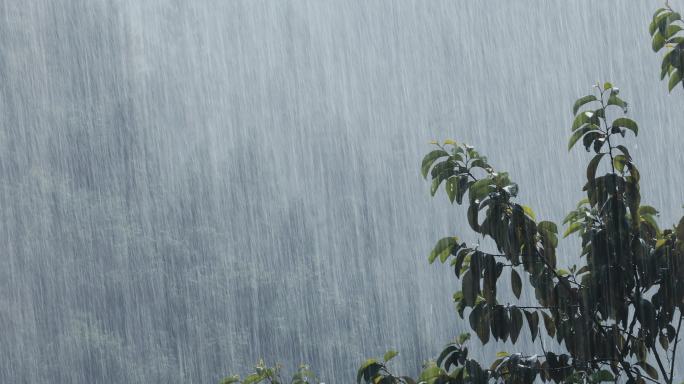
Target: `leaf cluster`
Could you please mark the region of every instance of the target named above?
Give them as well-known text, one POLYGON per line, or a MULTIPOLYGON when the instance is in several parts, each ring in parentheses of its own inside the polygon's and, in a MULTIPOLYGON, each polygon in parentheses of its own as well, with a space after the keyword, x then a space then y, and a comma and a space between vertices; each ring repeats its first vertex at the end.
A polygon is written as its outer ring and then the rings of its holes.
MULTIPOLYGON (((281 375, 282 371, 282 367, 279 363, 272 367, 266 365, 263 360, 259 360, 254 368, 254 372, 249 374, 242 379, 237 375, 232 375, 222 379, 218 384, 256 384, 260 383, 277 384, 284 384, 285 382, 281 375)), ((301 364, 289 380, 289 384, 322 384, 308 365, 301 364)))
POLYGON ((664 48, 666 52, 663 57, 661 67, 661 80, 669 75, 668 88, 671 92, 678 84, 682 83, 682 78, 684 75, 684 34, 682 33, 683 25, 680 14, 667 5, 666 7, 658 9, 654 14, 649 27, 649 31, 652 37, 652 48, 656 53, 664 48))
MULTIPOLYGON (((629 105, 619 96, 619 89, 608 82, 594 86, 595 92, 579 99, 574 103, 569 150, 581 139, 585 150, 595 152, 586 169, 585 196, 565 218, 563 238, 576 233, 581 239, 580 264, 566 269, 557 267, 558 225, 549 221, 538 221, 532 209, 517 202, 519 188, 506 172, 498 172, 472 146, 451 140, 433 144, 436 148, 424 157, 421 166, 422 177, 430 178, 432 196, 443 186, 450 202, 467 206, 467 219, 471 229, 479 236, 491 239, 496 249, 488 251, 452 236, 440 239, 429 254, 429 262, 449 263, 462 287, 453 296, 458 314, 465 319, 481 343, 509 341, 515 345, 524 334, 531 342, 540 341, 541 351, 531 354, 501 352, 489 367, 468 358, 468 349, 462 340, 448 345, 435 362, 426 365, 418 381, 430 383, 486 383, 492 380, 509 383, 532 383, 537 380, 568 383, 613 381, 625 375, 629 384, 663 380, 670 384, 684 303, 684 218, 673 228, 661 230, 657 222, 658 210, 641 202, 640 174, 626 146, 618 143, 629 131, 638 136, 639 128, 636 122, 624 116, 629 105), (501 303, 499 292, 503 274, 510 276, 510 290, 519 302, 515 304, 501 303), (564 353, 546 351, 541 335, 556 341, 564 353), (524 284, 534 293, 533 302, 520 302, 524 284), (661 353, 671 364, 669 371, 664 365, 661 353), (526 322, 528 331, 522 332, 526 322)), ((360 369, 358 379, 371 383, 413 383, 409 378, 392 376, 385 364, 373 360, 360 369)))

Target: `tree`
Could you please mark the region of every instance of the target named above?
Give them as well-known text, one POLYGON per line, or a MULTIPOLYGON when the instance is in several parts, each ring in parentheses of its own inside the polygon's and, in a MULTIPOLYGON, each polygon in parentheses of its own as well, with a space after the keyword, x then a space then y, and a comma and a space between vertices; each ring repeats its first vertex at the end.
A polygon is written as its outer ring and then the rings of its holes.
MULTIPOLYGON (((577 100, 573 107, 574 118, 568 150, 581 141, 586 150, 595 152, 587 167, 586 197, 566 216, 564 237, 577 233, 581 240, 580 263, 563 270, 557 266, 558 225, 549 221, 537 221, 531 208, 517 203, 518 187, 505 172, 496 171, 472 146, 447 140, 425 156, 422 163, 422 175, 432 179, 431 194, 435 194, 442 185, 450 201, 466 205, 468 225, 479 235, 492 240, 496 252, 469 245, 455 237, 446 237, 438 241, 429 256, 429 261, 448 262, 461 282, 461 290, 454 294, 458 315, 468 318, 470 327, 483 345, 493 340, 519 342, 523 325, 527 323, 529 341, 540 341, 539 350, 526 353, 500 353, 490 366, 469 358, 464 336, 444 349, 435 363, 426 365, 418 381, 432 383, 486 383, 494 380, 509 383, 531 383, 537 380, 575 383, 612 381, 622 377, 629 383, 659 382, 672 383, 684 306, 684 217, 675 228, 661 230, 656 221, 657 209, 641 203, 640 174, 627 148, 618 142, 629 134, 638 135, 638 124, 626 117, 627 103, 619 97, 619 89, 608 83, 594 85, 595 92, 577 100), (536 302, 504 305, 498 301, 497 288, 501 288, 500 278, 504 273, 510 276, 511 290, 519 300, 524 284, 534 291, 536 302), (539 337, 542 332, 556 340, 563 353, 548 352, 539 337), (598 177, 600 166, 608 167, 608 172, 598 177)), ((393 377, 384 363, 369 359, 359 371, 359 378, 374 383, 413 383, 413 379, 393 377)))
MULTIPOLYGON (((515 202, 519 189, 506 172, 498 172, 471 146, 447 140, 425 156, 421 167, 424 178, 430 175, 432 196, 443 185, 450 202, 467 205, 467 221, 476 233, 493 241, 496 253, 469 246, 454 236, 439 240, 429 256, 429 262, 448 262, 461 282, 461 290, 454 294, 458 314, 464 319, 467 311, 470 327, 483 345, 492 340, 518 342, 524 322, 528 325, 530 341, 539 339, 541 351, 531 354, 500 352, 494 362, 486 368, 480 362, 468 358, 467 333, 445 348, 435 362, 426 364, 417 381, 431 383, 486 383, 494 380, 509 383, 531 383, 536 380, 575 383, 615 381, 622 378, 628 383, 674 382, 676 356, 684 310, 684 216, 674 228, 661 230, 656 220, 658 212, 653 206, 641 205, 640 174, 627 148, 617 142, 629 132, 638 135, 638 124, 625 116, 628 104, 619 97, 619 89, 609 83, 595 85, 595 93, 577 99, 573 107, 574 118, 568 149, 572 149, 580 140, 587 151, 595 152, 587 167, 587 179, 583 189, 587 194, 565 218, 563 238, 576 233, 581 240, 580 264, 564 269, 557 267, 558 225, 548 221, 536 221, 533 209, 515 202), (497 284, 504 271, 509 274, 513 294, 520 299, 524 283, 534 290, 535 303, 503 305, 497 301, 497 284), (564 353, 547 352, 539 335, 543 331, 558 342, 564 353), (598 168, 607 164, 609 172, 597 177, 598 168)), ((661 79, 669 76, 668 88, 670 92, 684 79, 684 40, 681 16, 667 4, 655 12, 649 28, 654 52, 667 47, 661 66, 661 79)), ((393 376, 384 362, 369 358, 359 369, 358 380, 376 384, 415 383, 413 378, 393 376)))
MULTIPOLYGON (((586 168, 585 198, 565 217, 563 237, 579 236, 582 248, 577 263, 563 269, 557 265, 558 225, 549 221, 538 221, 532 209, 517 202, 518 186, 506 172, 496 171, 474 147, 451 140, 431 143, 436 147, 424 157, 421 166, 423 177, 430 177, 433 197, 443 185, 449 202, 467 206, 467 220, 474 233, 491 240, 492 250, 469 245, 455 236, 440 238, 429 255, 429 262, 448 263, 461 283, 461 290, 453 294, 459 316, 467 321, 480 343, 508 341, 514 344, 525 338, 539 345, 539 350, 513 353, 499 352, 491 365, 469 358, 470 333, 465 333, 446 346, 435 362, 427 362, 417 379, 392 374, 388 364, 398 353, 389 350, 382 359, 368 359, 358 370, 357 383, 382 384, 446 384, 503 382, 508 383, 532 383, 538 380, 560 383, 595 383, 623 380, 629 383, 673 383, 679 337, 684 317, 684 216, 673 228, 661 229, 657 222, 658 210, 641 202, 640 174, 632 157, 620 140, 640 132, 637 123, 626 116, 629 106, 619 95, 619 89, 607 82, 594 85, 594 92, 575 101, 568 151, 581 142, 587 152, 594 152, 586 168), (503 274, 510 276, 510 290, 519 301, 524 288, 533 291, 535 302, 504 305, 499 300, 503 274), (556 352, 547 351, 542 334, 557 341, 556 352)), ((654 51, 669 48, 663 59, 661 77, 669 76, 669 91, 681 82, 684 75, 684 42, 680 15, 667 5, 655 12, 650 28, 654 51)), ((280 382, 278 370, 268 370, 262 365, 241 383, 248 384, 268 380, 275 384, 280 382)), ((237 376, 223 382, 239 382, 237 376)))

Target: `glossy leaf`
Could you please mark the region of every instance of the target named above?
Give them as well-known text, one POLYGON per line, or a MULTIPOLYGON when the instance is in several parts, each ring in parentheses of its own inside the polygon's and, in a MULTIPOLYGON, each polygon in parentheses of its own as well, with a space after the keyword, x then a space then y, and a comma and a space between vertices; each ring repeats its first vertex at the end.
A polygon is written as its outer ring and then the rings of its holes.
POLYGON ((586 134, 590 132, 595 132, 599 133, 598 128, 598 127, 592 124, 592 125, 587 126, 577 130, 574 132, 569 140, 568 145, 568 150, 571 150, 580 138, 581 138, 586 134))
POLYGON ((634 132, 635 135, 638 135, 638 127, 636 122, 628 118, 622 117, 614 120, 612 126, 615 127, 623 127, 628 129, 634 132))
POLYGON ((592 121, 593 115, 594 117, 594 112, 589 111, 585 111, 577 115, 572 125, 572 131, 574 131, 578 129, 584 125, 592 121))
POLYGON ((579 109, 584 105, 593 101, 597 101, 597 97, 593 95, 588 95, 581 98, 576 101, 573 107, 573 114, 576 115, 579 109))
POLYGON ((441 157, 450 155, 445 151, 440 149, 441 150, 434 150, 429 153, 423 158, 421 167, 421 171, 424 178, 426 178, 431 167, 434 162, 441 157))
POLYGON ((446 191, 449 199, 451 203, 453 203, 456 196, 457 196, 458 192, 460 178, 455 176, 453 176, 448 179, 446 183, 446 191))

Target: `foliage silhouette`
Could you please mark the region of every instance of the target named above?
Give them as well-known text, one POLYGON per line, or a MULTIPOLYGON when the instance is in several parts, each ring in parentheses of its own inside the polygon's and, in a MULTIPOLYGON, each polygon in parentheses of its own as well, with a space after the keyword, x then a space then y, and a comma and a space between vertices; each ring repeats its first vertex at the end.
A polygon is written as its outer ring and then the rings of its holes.
POLYGON ((675 11, 667 4, 664 8, 660 8, 654 13, 652 21, 649 27, 649 31, 652 37, 652 47, 655 52, 660 51, 665 48, 666 52, 663 57, 661 69, 661 80, 669 75, 668 88, 671 92, 680 82, 684 88, 682 80, 684 73, 684 33, 682 33, 684 24, 679 13, 675 11))
MULTIPOLYGON (((608 83, 596 84, 594 93, 578 99, 573 106, 574 119, 567 149, 571 149, 579 142, 594 154, 587 167, 586 197, 566 216, 564 237, 577 233, 581 240, 580 264, 561 270, 557 265, 558 227, 554 222, 536 220, 533 210, 516 202, 518 187, 505 172, 496 171, 473 147, 448 140, 426 155, 421 166, 423 176, 432 180, 431 193, 435 194, 442 185, 450 201, 466 205, 468 224, 476 233, 493 241, 496 251, 492 252, 468 245, 457 237, 447 237, 438 241, 429 256, 429 261, 448 262, 461 282, 461 290, 454 294, 457 311, 462 318, 468 317, 470 327, 483 345, 495 341, 517 343, 522 335, 534 343, 544 331, 549 338, 555 338, 564 353, 548 352, 541 343, 541 349, 527 354, 501 352, 490 366, 468 358, 467 336, 447 346, 435 363, 426 365, 418 381, 432 383, 486 383, 492 381, 511 383, 531 383, 537 380, 570 383, 613 381, 624 376, 628 383, 661 382, 672 383, 684 305, 684 217, 675 228, 661 230, 656 222, 657 209, 641 203, 640 174, 627 148, 617 141, 640 132, 637 123, 625 116, 628 104, 619 97, 619 89, 608 83), (501 304, 498 293, 499 279, 504 273, 510 274, 511 290, 518 300, 524 288, 534 292, 535 303, 501 304), (529 333, 521 333, 524 322, 528 325, 529 333), (601 166, 608 170, 598 177, 601 166)), ((370 359, 360 368, 359 377, 370 383, 414 383, 413 379, 392 376, 385 364, 370 359)))
MULTIPOLYGON (((532 208, 516 202, 519 189, 507 173, 495 170, 474 147, 451 140, 431 143, 436 147, 424 157, 421 166, 422 176, 431 179, 430 192, 434 196, 442 185, 450 202, 467 206, 467 220, 474 233, 492 240, 496 251, 486 251, 477 246, 470 246, 455 236, 440 238, 427 258, 431 262, 448 263, 461 283, 461 289, 453 295, 459 317, 466 319, 480 343, 528 340, 539 343, 540 350, 524 353, 499 352, 491 365, 469 358, 470 333, 464 333, 445 347, 436 360, 425 363, 418 379, 392 374, 388 364, 398 353, 389 350, 382 359, 367 359, 358 370, 357 383, 382 384, 532 383, 538 380, 561 383, 597 383, 624 380, 628 383, 673 383, 678 345, 684 310, 684 216, 673 228, 661 229, 657 222, 658 211, 653 207, 641 204, 640 174, 626 146, 618 141, 640 133, 637 123, 626 116, 629 106, 619 95, 619 89, 608 82, 594 85, 594 92, 578 99, 573 106, 573 116, 568 151, 581 142, 587 152, 594 152, 586 168, 585 198, 565 217, 563 237, 577 235, 581 241, 579 263, 564 269, 557 266, 558 226, 551 221, 538 221, 532 208), (519 301, 524 289, 534 293, 534 303, 502 304, 499 300, 500 277, 505 273, 510 276, 510 290, 519 301), (547 351, 542 341, 544 335, 556 341, 562 353, 547 351)), ((667 5, 655 12, 649 30, 654 51, 667 50, 662 60, 661 79, 669 76, 669 91, 684 81, 684 36, 680 15, 667 5)), ((221 384, 281 383, 279 366, 268 368, 260 361, 254 373, 241 380, 236 376, 227 377, 221 384)), ((292 379, 292 384, 317 383, 319 379, 303 365, 292 379)))

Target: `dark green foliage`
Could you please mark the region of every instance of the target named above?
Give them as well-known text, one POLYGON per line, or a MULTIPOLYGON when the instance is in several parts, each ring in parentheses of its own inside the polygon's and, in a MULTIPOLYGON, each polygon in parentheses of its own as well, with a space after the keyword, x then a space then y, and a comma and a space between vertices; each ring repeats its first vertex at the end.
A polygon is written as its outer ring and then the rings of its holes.
MULTIPOLYGON (((625 382, 629 384, 673 382, 677 348, 684 312, 684 216, 675 227, 661 229, 657 222, 658 210, 642 203, 639 171, 627 148, 618 142, 630 132, 637 136, 640 129, 635 121, 625 117, 629 105, 619 95, 619 89, 607 82, 595 85, 595 93, 579 98, 574 104, 568 151, 580 142, 587 152, 594 152, 586 168, 585 196, 565 218, 563 238, 576 234, 581 241, 581 251, 576 263, 566 269, 557 267, 558 225, 549 221, 538 221, 532 209, 516 201, 519 189, 506 172, 497 171, 471 146, 447 140, 426 155, 421 164, 422 176, 431 180, 430 192, 434 196, 443 184, 449 202, 467 206, 468 225, 479 236, 491 239, 496 250, 484 250, 467 244, 454 235, 438 241, 429 256, 429 262, 449 263, 461 285, 461 290, 452 294, 459 316, 467 322, 481 344, 506 341, 516 344, 523 336, 534 343, 539 340, 539 349, 526 354, 499 352, 492 364, 486 365, 469 357, 470 333, 465 333, 444 348, 435 362, 426 362, 418 379, 392 375, 387 364, 398 352, 388 350, 383 360, 369 359, 358 370, 357 383, 392 384, 532 383, 536 382, 579 383, 625 382), (524 290, 534 293, 532 303, 501 304, 498 299, 499 278, 510 275, 510 290, 519 301, 524 290), (546 351, 541 334, 555 340, 561 353, 546 351)), ((668 75, 670 92, 684 78, 684 36, 681 17, 668 6, 655 12, 650 28, 653 50, 667 49, 662 66, 661 79, 668 75)), ((278 369, 266 371, 262 368, 240 383, 251 384, 267 379, 279 384, 278 369)), ((225 383, 239 382, 238 377, 229 377, 225 383)))
MULTIPOLYGON (((467 221, 476 235, 493 239, 494 252, 471 246, 454 236, 440 239, 430 254, 429 261, 449 262, 461 284, 461 290, 453 295, 458 314, 467 321, 481 343, 508 341, 514 344, 524 335, 534 341, 540 339, 539 350, 526 354, 501 352, 492 364, 487 366, 468 358, 467 337, 448 345, 435 362, 427 364, 417 382, 438 383, 532 383, 537 380, 561 383, 598 383, 623 378, 627 383, 662 382, 671 383, 684 302, 684 219, 674 228, 661 230, 656 221, 657 209, 641 204, 640 174, 627 148, 618 142, 630 131, 636 136, 639 132, 637 123, 626 117, 627 103, 619 97, 619 90, 609 83, 595 85, 595 93, 578 99, 573 107, 574 119, 569 149, 581 140, 586 150, 594 153, 586 169, 585 198, 565 217, 563 238, 575 233, 581 239, 582 251, 576 263, 567 269, 558 268, 556 260, 559 230, 555 222, 537 221, 532 209, 517 202, 518 187, 505 172, 496 171, 473 147, 448 140, 427 155, 422 164, 422 175, 432 179, 431 194, 435 194, 443 183, 450 201, 467 206, 467 221), (505 306, 498 301, 499 278, 507 270, 513 295, 520 300, 523 287, 534 294, 534 301, 505 306), (555 339, 563 353, 547 352, 539 337, 542 332, 555 339), (521 333, 526 322, 529 333, 521 333)), ((370 359, 359 371, 359 381, 371 383, 414 383, 412 379, 392 376, 385 364, 370 359)))
POLYGON ((684 73, 684 34, 682 31, 683 24, 680 14, 667 5, 665 8, 658 9, 654 14, 649 29, 652 39, 652 49, 657 52, 665 48, 666 52, 663 58, 661 68, 661 79, 669 76, 668 87, 670 91, 680 83, 684 86, 682 82, 682 76, 684 73))

